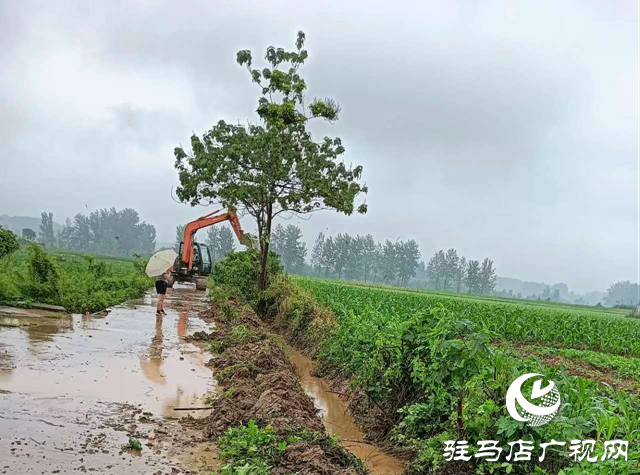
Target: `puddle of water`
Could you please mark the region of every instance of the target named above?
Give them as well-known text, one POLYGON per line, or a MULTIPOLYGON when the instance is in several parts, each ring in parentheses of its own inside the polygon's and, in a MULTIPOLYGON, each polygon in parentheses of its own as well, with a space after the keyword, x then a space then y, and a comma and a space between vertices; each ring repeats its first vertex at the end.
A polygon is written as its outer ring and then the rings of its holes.
POLYGON ((0 359, 11 357, 12 365, 10 369, 0 370, 0 389, 42 397, 72 397, 80 401, 96 400, 142 405, 143 410, 169 417, 177 417, 185 413, 177 413, 173 407, 204 406, 202 397, 214 387, 210 369, 205 367, 206 359, 198 347, 184 341, 185 336, 199 330, 209 330, 208 326, 188 310, 177 312, 168 309, 168 315, 157 318, 148 295, 147 303, 114 307, 107 317, 98 319, 77 315, 69 319, 41 319, 46 321, 31 325, 0 329, 0 359))
POLYGON ((396 458, 384 453, 374 445, 364 441, 364 433, 358 428, 348 410, 347 404, 334 393, 332 393, 328 384, 324 379, 312 376, 315 368, 314 362, 298 351, 290 348, 289 353, 289 359, 295 367, 300 378, 300 383, 306 394, 312 398, 316 407, 320 410, 323 422, 328 433, 339 437, 343 440, 342 445, 365 462, 372 473, 378 475, 394 475, 401 474, 404 470, 404 465, 396 458))
MULTIPOLYGON (((150 424, 137 424, 130 417, 125 428, 121 423, 123 407, 135 407, 152 413, 155 420, 163 419, 165 424, 175 424, 171 419, 188 416, 205 417, 209 411, 175 412, 174 407, 205 407, 205 395, 216 387, 209 368, 205 368, 206 358, 197 346, 184 341, 184 337, 200 330, 211 331, 211 327, 198 318, 194 312, 204 305, 204 293, 177 286, 167 300, 167 316, 156 318, 151 293, 141 299, 112 308, 108 316, 101 318, 79 315, 57 319, 24 317, 20 315, 5 315, 13 325, 0 327, 0 473, 66 473, 71 469, 97 471, 101 473, 163 473, 170 468, 171 443, 159 451, 159 444, 146 446, 141 455, 120 452, 121 445, 127 442, 127 432, 152 430, 150 424)), ((211 455, 205 446, 197 450, 188 449, 202 459, 211 455)), ((182 438, 186 430, 176 429, 182 438)))

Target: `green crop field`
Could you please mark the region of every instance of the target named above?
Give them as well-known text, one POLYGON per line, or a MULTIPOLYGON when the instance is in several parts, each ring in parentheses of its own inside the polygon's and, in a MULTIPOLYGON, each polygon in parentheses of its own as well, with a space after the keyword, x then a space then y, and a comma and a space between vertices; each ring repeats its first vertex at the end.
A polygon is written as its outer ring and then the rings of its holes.
POLYGON ((640 356, 640 320, 626 317, 609 309, 597 310, 586 310, 581 307, 573 308, 567 305, 533 305, 515 300, 499 300, 462 295, 403 290, 356 285, 328 280, 295 277, 295 282, 312 291, 317 298, 340 314, 351 311, 365 312, 368 318, 387 324, 398 321, 415 312, 423 312, 438 305, 442 305, 460 316, 470 320, 501 338, 514 341, 535 342, 558 345, 568 348, 596 350, 626 356, 640 356))
POLYGON ((629 463, 622 466, 611 461, 598 464, 568 463, 567 451, 560 449, 538 469, 534 465, 507 465, 476 464, 475 473, 585 473, 639 473, 640 403, 637 390, 640 372, 640 321, 626 317, 615 310, 487 298, 369 286, 307 277, 292 277, 293 281, 334 312, 339 326, 325 338, 319 353, 320 372, 348 375, 365 393, 372 406, 383 407, 393 421, 388 437, 412 447, 417 454, 414 467, 417 472, 436 473, 444 469, 441 451, 444 440, 507 440, 531 440, 537 443, 551 440, 594 439, 601 454, 604 440, 620 439, 629 441, 629 463), (540 373, 557 384, 562 400, 561 412, 551 423, 533 429, 511 419, 504 409, 504 396, 510 383, 523 373, 540 373), (572 371, 571 361, 593 369, 594 373, 578 374, 572 371), (602 383, 600 375, 606 375, 609 381, 620 385, 602 383))
POLYGON ((26 246, 0 260, 0 303, 11 304, 18 302, 37 302, 63 306, 67 311, 74 312, 97 311, 138 296, 151 287, 153 283, 144 273, 144 262, 131 259, 124 259, 58 250, 43 250, 37 246, 26 246))

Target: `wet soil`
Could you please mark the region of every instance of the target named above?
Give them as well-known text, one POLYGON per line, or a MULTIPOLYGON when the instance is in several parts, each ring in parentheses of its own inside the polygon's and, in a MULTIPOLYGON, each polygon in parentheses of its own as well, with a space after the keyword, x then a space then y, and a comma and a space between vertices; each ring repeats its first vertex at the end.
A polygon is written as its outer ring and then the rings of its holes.
POLYGON ((165 473, 210 473, 217 463, 212 445, 204 442, 201 431, 179 421, 179 417, 205 417, 208 411, 175 412, 174 407, 199 407, 205 405, 204 397, 216 387, 201 349, 184 338, 198 331, 210 331, 213 327, 197 317, 196 312, 207 306, 203 293, 186 286, 177 287, 167 301, 167 316, 156 318, 152 295, 113 308, 101 315, 49 318, 46 311, 17 309, 0 311, 0 473, 66 473, 79 472, 156 474, 165 473), (141 453, 127 448, 130 436, 139 439, 143 447, 141 453))

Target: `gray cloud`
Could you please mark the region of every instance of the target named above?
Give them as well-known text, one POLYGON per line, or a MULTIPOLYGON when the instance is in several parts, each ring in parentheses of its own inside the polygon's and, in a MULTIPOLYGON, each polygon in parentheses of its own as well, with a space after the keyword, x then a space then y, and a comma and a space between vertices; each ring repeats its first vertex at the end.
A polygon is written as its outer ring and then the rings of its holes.
POLYGON ((303 71, 313 95, 335 97, 344 109, 339 123, 314 126, 315 133, 341 136, 347 148, 346 161, 364 165, 370 211, 367 216, 346 217, 324 212, 300 222, 310 243, 318 230, 372 233, 377 239, 416 238, 426 258, 439 248, 455 247, 471 258, 493 257, 501 275, 550 282, 564 281, 577 290, 602 289, 616 279, 637 279, 637 15, 635 3, 567 2, 315 2, 310 6, 284 2, 230 4, 226 3, 149 1, 140 3, 30 2, 0 4, 3 29, 0 33, 0 148, 7 173, 0 177, 1 213, 35 215, 45 209, 53 211, 58 221, 77 212, 114 205, 136 207, 144 219, 156 225, 160 240, 173 240, 174 226, 203 212, 172 201, 170 191, 177 183, 171 151, 194 132, 201 134, 218 120, 255 120, 256 91, 245 72, 235 64, 235 51, 248 47, 260 58, 268 44, 290 46, 298 28, 307 32, 310 59, 303 71))

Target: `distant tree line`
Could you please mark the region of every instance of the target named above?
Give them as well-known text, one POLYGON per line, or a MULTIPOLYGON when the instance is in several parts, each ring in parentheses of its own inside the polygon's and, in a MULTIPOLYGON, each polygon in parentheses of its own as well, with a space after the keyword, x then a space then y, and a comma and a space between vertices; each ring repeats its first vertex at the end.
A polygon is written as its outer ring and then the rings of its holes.
POLYGON ((62 249, 87 252, 122 257, 127 257, 135 254, 148 255, 154 252, 156 243, 156 231, 154 226, 145 222, 141 221, 137 211, 131 208, 126 208, 119 211, 113 208, 95 210, 87 215, 77 213, 71 221, 68 217, 62 230, 55 234, 53 227, 53 213, 42 212, 39 239, 46 247, 57 247, 62 249))
POLYGON ((306 262, 307 252, 300 228, 294 225, 283 226, 278 224, 273 231, 272 244, 274 252, 280 255, 282 266, 289 272, 325 277, 456 292, 465 292, 475 294, 490 294, 494 291, 496 283, 496 272, 493 262, 487 258, 482 261, 468 260, 464 257, 459 257, 455 249, 437 251, 426 265, 422 262, 419 247, 415 239, 377 242, 371 234, 351 236, 347 233, 340 233, 335 236, 328 236, 321 232, 316 238, 310 255, 310 264, 306 262))
POLYGON ((403 285, 407 285, 411 278, 415 277, 421 256, 417 242, 413 240, 392 242, 388 240, 383 243, 376 242, 371 234, 363 236, 359 235, 352 236, 347 233, 340 233, 336 236, 326 236, 321 232, 316 238, 311 257, 311 266, 316 275, 368 282, 403 285))
POLYGON ((495 290, 497 276, 493 261, 487 258, 482 261, 476 260, 468 260, 463 256, 459 256, 457 251, 452 248, 446 251, 440 249, 429 260, 425 270, 427 282, 426 287, 431 289, 449 291, 460 293, 464 292, 472 294, 483 295, 491 294, 495 290))

